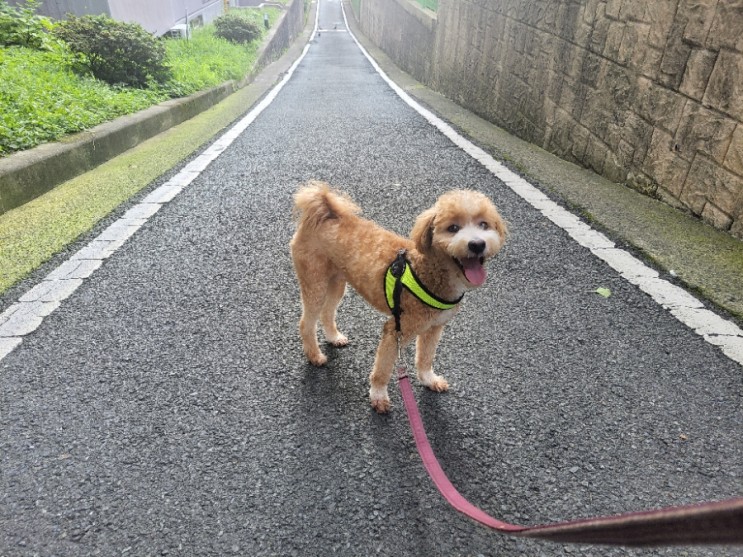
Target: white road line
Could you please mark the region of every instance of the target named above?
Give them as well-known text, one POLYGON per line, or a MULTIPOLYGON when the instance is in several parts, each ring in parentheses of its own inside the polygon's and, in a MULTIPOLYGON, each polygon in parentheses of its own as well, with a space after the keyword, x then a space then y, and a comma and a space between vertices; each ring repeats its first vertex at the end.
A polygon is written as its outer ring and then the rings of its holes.
POLYGON ((319 16, 319 0, 313 31, 299 58, 293 63, 279 83, 248 113, 209 147, 169 180, 132 207, 120 218, 49 274, 0 315, 0 361, 22 343, 23 337, 37 329, 46 317, 59 307, 62 301, 68 297, 141 227, 146 221, 187 187, 223 152, 234 142, 272 102, 290 79, 308 52, 318 28, 319 16))
POLYGON ((551 200, 538 189, 497 161, 489 154, 459 134, 447 123, 421 105, 390 79, 350 30, 344 8, 343 17, 350 36, 378 74, 401 99, 464 151, 479 162, 517 194, 538 210, 547 218, 564 230, 577 242, 612 267, 623 277, 649 295, 675 317, 705 339, 709 343, 719 347, 726 356, 743 366, 743 331, 734 323, 705 308, 699 300, 684 290, 658 277, 658 273, 624 250, 617 248, 612 241, 551 200))

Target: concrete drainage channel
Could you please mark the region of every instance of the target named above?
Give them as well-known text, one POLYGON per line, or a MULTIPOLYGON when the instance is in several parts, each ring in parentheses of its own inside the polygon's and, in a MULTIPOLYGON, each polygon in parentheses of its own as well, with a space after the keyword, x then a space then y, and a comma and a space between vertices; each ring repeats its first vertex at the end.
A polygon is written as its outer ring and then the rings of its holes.
POLYGON ((184 98, 169 100, 134 114, 122 117, 66 138, 59 142, 46 144, 0 159, 0 214, 5 213, 49 191, 58 185, 87 171, 153 137, 203 112, 252 82, 261 70, 281 55, 302 32, 305 26, 304 0, 292 0, 273 28, 261 48, 253 71, 241 81, 229 81, 211 89, 184 98))

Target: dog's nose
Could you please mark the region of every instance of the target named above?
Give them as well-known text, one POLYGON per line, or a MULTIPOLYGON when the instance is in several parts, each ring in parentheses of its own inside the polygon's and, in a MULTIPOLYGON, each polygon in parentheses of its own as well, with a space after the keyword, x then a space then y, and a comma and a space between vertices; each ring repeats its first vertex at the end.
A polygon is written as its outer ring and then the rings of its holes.
POLYGON ((471 252, 477 255, 481 254, 484 252, 486 245, 485 241, 481 239, 474 239, 468 242, 468 247, 471 252))

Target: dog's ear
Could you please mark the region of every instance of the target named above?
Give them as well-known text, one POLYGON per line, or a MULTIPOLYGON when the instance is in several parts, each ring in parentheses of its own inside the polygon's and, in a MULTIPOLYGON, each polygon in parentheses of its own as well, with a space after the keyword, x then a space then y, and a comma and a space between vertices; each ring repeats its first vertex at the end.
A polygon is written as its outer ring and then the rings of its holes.
POLYGON ((421 252, 428 251, 432 246, 434 226, 434 221, 437 214, 435 208, 430 208, 419 215, 414 225, 410 235, 411 239, 415 244, 417 250, 421 252))

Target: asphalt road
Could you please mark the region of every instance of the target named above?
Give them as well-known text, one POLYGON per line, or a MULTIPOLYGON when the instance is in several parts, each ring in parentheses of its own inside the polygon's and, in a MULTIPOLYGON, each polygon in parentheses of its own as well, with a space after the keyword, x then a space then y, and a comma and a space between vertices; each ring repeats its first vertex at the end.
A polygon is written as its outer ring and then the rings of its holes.
POLYGON ((436 365, 452 384, 446 395, 415 388, 431 440, 446 472, 466 497, 503 520, 530 524, 743 495, 742 370, 524 202, 400 100, 377 75, 345 31, 338 0, 324 0, 319 18, 323 32, 278 97, 192 184, 158 213, 0 364, 0 556, 155 555, 742 555, 741 548, 680 548, 645 550, 553 544, 512 539, 492 533, 453 512, 436 492, 419 462, 396 387, 391 389, 394 412, 378 417, 369 407, 367 379, 383 319, 349 291, 338 321, 352 342, 346 349, 329 349, 329 366, 318 370, 305 362, 296 329, 300 306, 287 245, 292 234, 291 194, 302 181, 320 178, 348 191, 372 219, 406 235, 416 215, 452 186, 475 188, 491 196, 511 225, 511 235, 485 286, 465 297, 464 308, 444 334, 436 365), (608 299, 594 293, 599 286, 612 290, 608 299))

